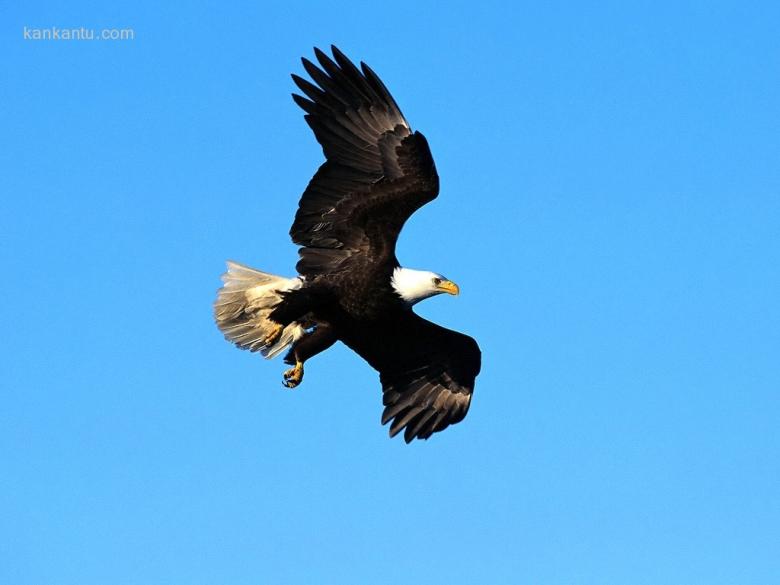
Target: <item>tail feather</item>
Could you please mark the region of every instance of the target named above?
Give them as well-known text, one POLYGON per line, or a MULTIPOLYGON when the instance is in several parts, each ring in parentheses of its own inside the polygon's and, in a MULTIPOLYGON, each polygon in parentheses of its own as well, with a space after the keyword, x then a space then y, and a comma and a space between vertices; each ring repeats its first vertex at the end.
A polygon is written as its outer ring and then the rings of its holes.
POLYGON ((286 278, 262 272, 232 261, 227 261, 228 271, 222 275, 224 286, 219 290, 214 306, 214 316, 217 325, 227 339, 242 349, 260 353, 268 359, 275 357, 304 334, 304 329, 299 323, 294 322, 285 327, 277 341, 270 345, 265 345, 264 341, 271 333, 276 323, 268 318, 270 313, 282 299, 282 293, 300 288, 303 283, 301 278, 286 278))

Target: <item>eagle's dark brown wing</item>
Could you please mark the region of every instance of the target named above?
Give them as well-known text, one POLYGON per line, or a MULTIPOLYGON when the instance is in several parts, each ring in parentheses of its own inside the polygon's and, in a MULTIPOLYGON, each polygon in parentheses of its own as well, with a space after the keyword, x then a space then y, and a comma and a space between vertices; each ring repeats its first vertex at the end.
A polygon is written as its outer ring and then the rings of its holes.
POLYGON ((469 408, 476 378, 481 368, 481 352, 475 340, 467 335, 444 328, 421 317, 410 310, 388 308, 386 317, 379 321, 362 323, 359 329, 342 332, 341 340, 363 358, 380 373, 384 408, 382 425, 392 421, 389 435, 394 436, 405 429, 404 437, 407 443, 416 438, 427 439, 434 433, 462 420, 469 408))
POLYGON ((390 269, 395 265, 395 244, 401 228, 411 214, 438 195, 438 177, 427 142, 421 133, 412 131, 393 98, 377 75, 363 62, 360 70, 334 46, 332 59, 319 50, 314 49, 320 67, 303 58, 303 65, 315 84, 293 74, 294 82, 307 97, 293 94, 294 101, 306 112, 306 118, 327 159, 314 176, 302 196, 290 233, 294 242, 301 245, 298 272, 305 276, 336 273, 359 264, 387 264, 390 269))
POLYGON ((476 378, 481 368, 481 353, 475 340, 469 336, 444 328, 424 319, 409 311, 393 329, 398 341, 385 339, 384 347, 387 354, 380 368, 380 378, 383 389, 383 401, 385 408, 382 417, 382 425, 392 420, 390 431, 391 437, 405 429, 404 438, 407 443, 416 438, 427 439, 434 433, 460 421, 465 417, 469 408, 476 378))

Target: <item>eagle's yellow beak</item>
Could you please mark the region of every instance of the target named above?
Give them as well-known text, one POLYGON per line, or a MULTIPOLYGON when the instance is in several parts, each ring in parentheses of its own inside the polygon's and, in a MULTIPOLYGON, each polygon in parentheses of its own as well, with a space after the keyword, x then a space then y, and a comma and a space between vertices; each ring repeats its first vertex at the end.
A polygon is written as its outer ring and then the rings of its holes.
POLYGON ((444 280, 437 287, 439 291, 445 292, 452 295, 459 295, 459 289, 458 285, 451 281, 444 280))

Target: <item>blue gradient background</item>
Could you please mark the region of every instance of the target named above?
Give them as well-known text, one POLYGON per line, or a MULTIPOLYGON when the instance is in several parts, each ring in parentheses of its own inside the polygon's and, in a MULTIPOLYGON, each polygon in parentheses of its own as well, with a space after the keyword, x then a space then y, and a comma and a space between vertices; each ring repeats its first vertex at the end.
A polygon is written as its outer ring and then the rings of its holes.
POLYGON ((555 584, 763 584, 780 582, 780 268, 780 8, 771 2, 505 3, 355 3, 345 6, 201 2, 165 6, 148 0, 105 4, 78 0, 65 6, 30 1, 0 8, 0 104, 0 261, 3 269, 0 428, 0 582, 11 584, 504 583, 555 584), (281 362, 267 363, 226 343, 212 323, 210 306, 227 257, 289 276, 297 255, 286 234, 299 196, 322 156, 290 95, 299 57, 333 42, 380 73, 413 125, 428 136, 442 180, 442 196, 415 215, 402 236, 398 256, 406 266, 442 271, 461 285, 462 295, 426 301, 419 313, 479 339, 485 362, 468 419, 424 444, 390 441, 379 423, 381 400, 377 375, 341 346, 311 362, 304 385, 292 393, 281 388, 281 362), (23 40, 23 27, 132 27, 132 42, 35 42, 23 40))

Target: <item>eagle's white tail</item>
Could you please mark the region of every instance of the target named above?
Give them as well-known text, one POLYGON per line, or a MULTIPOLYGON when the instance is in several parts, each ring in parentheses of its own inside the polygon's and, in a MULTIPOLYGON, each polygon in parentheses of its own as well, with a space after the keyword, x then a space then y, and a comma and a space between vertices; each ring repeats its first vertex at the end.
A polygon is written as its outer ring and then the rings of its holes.
POLYGON ((227 261, 228 271, 222 275, 224 286, 219 290, 214 306, 214 315, 217 325, 227 339, 241 348, 254 352, 259 351, 266 358, 273 358, 304 334, 304 328, 295 322, 285 327, 278 339, 272 345, 265 345, 264 341, 272 333, 275 323, 268 318, 272 310, 282 300, 281 292, 299 289, 303 284, 300 278, 286 278, 265 273, 231 261, 227 261))

